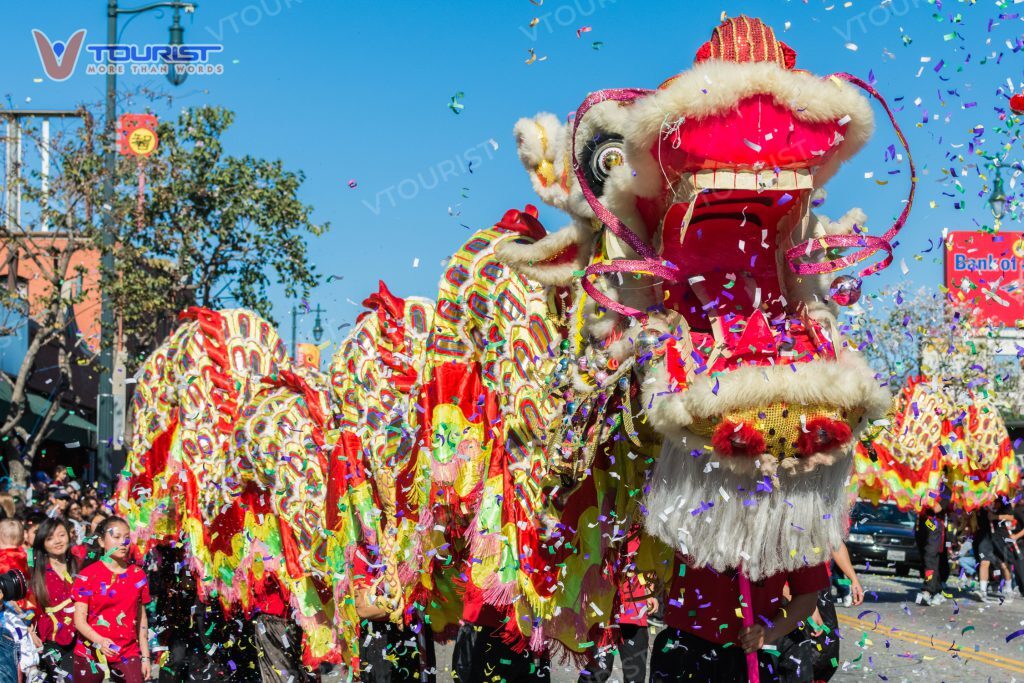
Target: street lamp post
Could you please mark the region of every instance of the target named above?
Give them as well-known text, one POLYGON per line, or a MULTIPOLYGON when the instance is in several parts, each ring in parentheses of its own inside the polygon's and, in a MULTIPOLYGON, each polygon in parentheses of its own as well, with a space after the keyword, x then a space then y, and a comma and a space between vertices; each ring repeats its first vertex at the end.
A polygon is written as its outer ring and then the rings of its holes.
POLYGON ((324 312, 318 304, 315 310, 316 316, 312 333, 313 333, 314 341, 318 343, 321 341, 324 331, 321 321, 320 313, 324 312))
POLYGON ((297 319, 299 307, 294 304, 291 309, 291 318, 292 322, 291 331, 291 357, 294 362, 296 360, 297 340, 297 319))
MULTIPOLYGON (((94 478, 101 483, 109 484, 112 480, 112 454, 120 445, 114 443, 113 426, 114 401, 112 382, 114 357, 111 338, 103 339, 114 330, 114 313, 107 286, 101 288, 101 321, 100 370, 98 390, 97 421, 98 442, 96 460, 92 469, 94 478)), ((108 49, 106 82, 105 121, 106 150, 103 195, 103 210, 101 271, 105 277, 112 277, 115 267, 113 248, 115 242, 114 209, 114 185, 117 166, 116 135, 116 72, 111 53, 108 49)), ((154 9, 169 8, 174 9, 174 22, 170 28, 171 45, 182 45, 184 32, 180 24, 180 9, 190 13, 198 6, 193 2, 164 1, 134 8, 120 8, 117 0, 107 0, 107 45, 116 45, 118 16, 122 14, 137 15, 154 9)), ((184 81, 185 74, 177 74, 172 64, 168 67, 168 78, 175 86, 184 81)))
POLYGON ((1001 176, 1001 170, 999 165, 995 165, 995 177, 993 181, 993 190, 988 201, 993 215, 995 219, 994 229, 998 231, 1001 225, 1001 220, 1005 214, 1006 197, 1001 176))
MULTIPOLYGON (((292 328, 291 331, 291 356, 293 360, 297 359, 297 322, 300 306, 293 305, 291 309, 292 328)), ((312 332, 315 341, 319 343, 322 338, 324 331, 321 319, 321 313, 326 312, 318 303, 316 308, 311 311, 316 313, 316 316, 312 332)), ((305 309, 308 313, 310 310, 306 305, 305 309)))

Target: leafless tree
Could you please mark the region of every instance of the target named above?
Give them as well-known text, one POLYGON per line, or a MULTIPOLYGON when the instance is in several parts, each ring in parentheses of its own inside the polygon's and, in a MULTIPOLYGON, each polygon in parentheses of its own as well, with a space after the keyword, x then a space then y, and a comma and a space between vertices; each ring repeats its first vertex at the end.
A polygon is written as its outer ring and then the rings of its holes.
POLYGON ((909 284, 898 284, 882 290, 850 310, 848 332, 879 374, 878 379, 895 393, 911 377, 926 376, 940 383, 958 404, 970 402, 972 394, 987 394, 1004 414, 1015 414, 1020 408, 1016 390, 1018 375, 1015 359, 998 355, 998 345, 994 330, 973 320, 969 310, 957 306, 938 288, 915 288, 909 284))

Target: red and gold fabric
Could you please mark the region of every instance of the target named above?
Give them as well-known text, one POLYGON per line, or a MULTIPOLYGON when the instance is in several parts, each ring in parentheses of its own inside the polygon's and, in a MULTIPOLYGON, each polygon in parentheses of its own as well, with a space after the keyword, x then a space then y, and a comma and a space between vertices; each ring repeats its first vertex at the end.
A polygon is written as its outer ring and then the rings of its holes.
POLYGON ((971 511, 989 504, 1015 487, 1019 472, 1005 425, 993 405, 981 396, 972 395, 967 407, 960 407, 940 388, 935 387, 924 378, 912 378, 897 397, 888 425, 874 430, 857 447, 855 461, 855 483, 860 497, 876 502, 891 501, 905 509, 919 511, 932 505, 945 486, 949 489, 950 501, 955 508, 971 511))

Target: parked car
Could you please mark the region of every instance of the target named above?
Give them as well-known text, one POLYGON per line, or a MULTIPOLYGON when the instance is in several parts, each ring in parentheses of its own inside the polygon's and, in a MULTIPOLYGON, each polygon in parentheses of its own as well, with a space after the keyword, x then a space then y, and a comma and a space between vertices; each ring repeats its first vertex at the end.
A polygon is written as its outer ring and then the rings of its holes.
POLYGON ((847 546, 853 564, 868 564, 872 567, 893 567, 897 576, 908 576, 912 568, 923 573, 921 556, 917 547, 914 533, 916 517, 912 512, 902 511, 894 504, 884 503, 877 505, 860 500, 855 504, 851 514, 851 525, 847 546))

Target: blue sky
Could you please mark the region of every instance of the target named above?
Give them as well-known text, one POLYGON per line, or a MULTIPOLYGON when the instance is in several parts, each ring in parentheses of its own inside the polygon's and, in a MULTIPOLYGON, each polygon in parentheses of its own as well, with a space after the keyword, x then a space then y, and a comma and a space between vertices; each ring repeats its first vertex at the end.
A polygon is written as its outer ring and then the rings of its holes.
MULTIPOLYGON (((594 89, 630 86, 651 88, 687 67, 723 13, 761 16, 798 54, 798 67, 823 75, 840 70, 869 78, 897 110, 920 172, 920 193, 892 267, 864 283, 868 292, 904 278, 901 260, 915 283, 936 286, 942 279, 941 230, 972 229, 992 222, 968 143, 996 153, 1009 139, 998 132, 998 108, 1006 109, 1009 80, 1020 93, 1024 60, 1010 48, 1024 33, 1024 2, 896 0, 669 2, 619 0, 505 0, 498 2, 371 2, 312 0, 203 0, 194 16, 185 18, 186 41, 223 43, 223 76, 193 77, 176 89, 160 77, 126 76, 119 81, 124 92, 144 86, 167 91, 177 97, 163 117, 187 107, 213 103, 234 109, 238 118, 226 141, 229 151, 282 159, 287 168, 307 173, 301 196, 333 229, 310 244, 310 256, 327 281, 308 300, 327 309, 328 337, 342 338, 339 327, 355 318, 358 303, 384 279, 395 294, 434 296, 442 261, 468 237, 467 228, 491 225, 506 209, 537 201, 515 153, 511 130, 517 118, 549 110, 564 118, 594 89), (458 91, 463 107, 457 115, 447 106, 458 91), (457 169, 441 183, 440 169, 457 169), (532 48, 538 60, 526 65, 532 48)), ((67 82, 38 81, 44 74, 30 34, 35 27, 60 40, 85 27, 90 43, 104 40, 106 0, 49 0, 45 3, 5 3, 0 52, 4 67, 0 90, 6 108, 67 108, 103 97, 103 78, 85 74, 82 64, 67 82)), ((832 181, 822 213, 836 218, 854 205, 865 208, 873 234, 883 232, 900 210, 909 182, 906 164, 885 159, 886 149, 897 141, 877 107, 878 131, 872 143, 832 181)), ((170 16, 138 17, 124 32, 123 42, 164 42, 170 16)), ((287 338, 289 303, 277 287, 271 295, 287 338)), ((557 211, 541 206, 541 218, 550 231, 567 222, 557 211)), ((1020 162, 1022 149, 1017 141, 1009 160, 1020 162)), ((313 326, 307 317, 300 338, 313 326)))

